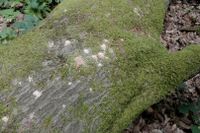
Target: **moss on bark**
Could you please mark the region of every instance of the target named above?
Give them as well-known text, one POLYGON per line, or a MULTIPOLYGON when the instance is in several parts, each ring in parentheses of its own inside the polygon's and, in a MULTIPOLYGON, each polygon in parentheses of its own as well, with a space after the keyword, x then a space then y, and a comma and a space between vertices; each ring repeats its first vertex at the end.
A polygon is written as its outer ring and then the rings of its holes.
POLYGON ((90 0, 64 0, 41 25, 34 30, 11 42, 7 46, 0 45, 0 65, 2 65, 0 79, 0 89, 9 88, 10 81, 14 78, 24 76, 32 70, 39 68, 42 60, 45 57, 47 44, 49 40, 59 39, 64 37, 79 40, 83 42, 84 46, 94 49, 99 46, 101 40, 106 39, 110 40, 110 45, 114 50, 116 54, 116 58, 112 63, 111 68, 107 68, 112 72, 111 79, 112 85, 109 90, 109 94, 96 110, 95 114, 100 115, 99 127, 95 131, 104 133, 109 132, 117 133, 127 126, 138 114, 151 105, 157 102, 182 82, 187 79, 192 75, 198 72, 200 68, 200 46, 191 46, 180 52, 174 53, 169 53, 160 42, 160 34, 163 28, 163 22, 165 11, 165 6, 163 0, 90 0), (84 39, 80 39, 80 34, 86 32, 87 34, 84 39))

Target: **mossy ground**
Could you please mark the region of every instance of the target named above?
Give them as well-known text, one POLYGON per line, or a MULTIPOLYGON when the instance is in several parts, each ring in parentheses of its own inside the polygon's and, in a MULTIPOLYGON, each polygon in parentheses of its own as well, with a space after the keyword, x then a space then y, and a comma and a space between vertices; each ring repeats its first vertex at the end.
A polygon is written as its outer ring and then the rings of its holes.
POLYGON ((48 42, 47 38, 60 38, 65 37, 69 39, 76 39, 82 42, 84 47, 90 47, 95 50, 104 38, 110 40, 110 45, 116 53, 116 60, 113 62, 111 70, 115 70, 111 76, 112 86, 110 90, 110 96, 102 104, 100 108, 96 113, 101 115, 101 121, 98 132, 111 132, 115 133, 119 132, 129 124, 133 118, 134 118, 146 108, 159 100, 184 80, 199 70, 200 66, 200 48, 197 46, 193 46, 175 54, 169 53, 160 42, 160 34, 163 28, 163 22, 165 11, 165 6, 162 0, 108 0, 100 0, 102 1, 93 0, 89 1, 85 0, 65 0, 52 12, 51 17, 47 18, 45 22, 41 26, 42 28, 29 33, 5 46, 1 45, 0 50, 1 57, 0 60, 0 64, 3 64, 3 69, 1 69, 0 82, 2 89, 9 85, 11 80, 16 77, 21 77, 38 67, 45 54, 45 47, 48 42), (86 39, 80 39, 79 36, 81 32, 87 32, 86 39), (66 16, 68 22, 64 23, 59 23, 63 16, 66 16), (141 30, 132 32, 136 28, 141 30), (120 38, 125 41, 120 42, 120 38), (56 27, 56 25, 61 25, 60 27, 56 27), (54 23, 56 19, 58 22, 54 23), (49 30, 51 34, 47 33, 49 30), (11 64, 11 69, 9 69, 11 64))

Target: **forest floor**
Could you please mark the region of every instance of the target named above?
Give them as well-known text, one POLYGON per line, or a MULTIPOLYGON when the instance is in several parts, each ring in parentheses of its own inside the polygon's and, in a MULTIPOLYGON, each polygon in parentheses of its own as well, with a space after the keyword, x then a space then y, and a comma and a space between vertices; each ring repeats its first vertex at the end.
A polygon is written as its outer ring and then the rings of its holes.
MULTIPOLYGON (((176 91, 165 98, 165 99, 154 105, 153 105, 146 110, 134 121, 130 127, 124 130, 124 133, 200 133, 200 127, 199 129, 200 121, 200 74, 196 75, 178 87, 176 91)), ((169 6, 168 11, 166 14, 165 22, 165 27, 162 35, 161 36, 161 40, 166 47, 170 52, 174 52, 179 51, 185 47, 190 44, 200 44, 200 36, 199 32, 200 20, 200 5, 198 0, 188 0, 183 1, 179 0, 174 0, 169 6)))

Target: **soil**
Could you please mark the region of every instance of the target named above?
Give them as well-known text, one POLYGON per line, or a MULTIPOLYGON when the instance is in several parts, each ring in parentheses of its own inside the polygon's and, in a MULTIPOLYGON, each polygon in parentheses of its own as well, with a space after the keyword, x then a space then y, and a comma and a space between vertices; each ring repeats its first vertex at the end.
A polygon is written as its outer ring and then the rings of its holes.
MULTIPOLYGON (((194 103, 200 100, 200 74, 197 74, 196 76, 183 83, 176 91, 168 96, 163 100, 144 111, 128 128, 124 130, 124 133, 192 133, 192 126, 196 124, 192 118, 192 114, 183 115, 179 110, 179 107, 185 103, 194 103)), ((187 46, 191 44, 200 44, 200 34, 199 30, 200 24, 200 0, 172 0, 168 8, 165 19, 164 24, 164 30, 161 36, 161 40, 166 47, 170 52, 173 52, 181 50, 187 46)), ((195 114, 199 116, 199 114, 195 114)))

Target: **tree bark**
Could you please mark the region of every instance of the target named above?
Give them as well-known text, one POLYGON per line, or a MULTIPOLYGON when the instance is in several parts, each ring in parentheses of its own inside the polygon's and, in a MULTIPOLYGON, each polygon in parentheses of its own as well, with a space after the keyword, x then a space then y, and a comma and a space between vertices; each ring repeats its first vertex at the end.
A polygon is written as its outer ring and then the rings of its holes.
POLYGON ((198 72, 200 68, 200 46, 190 46, 180 52, 174 53, 169 53, 160 42, 160 34, 163 28, 163 21, 165 13, 165 3, 161 0, 89 0, 64 0, 49 16, 42 24, 32 31, 13 41, 7 46, 0 46, 0 51, 1 55, 0 62, 2 66, 0 80, 2 91, 1 95, 2 103, 8 105, 7 110, 2 114, 9 117, 9 123, 1 123, 1 131, 15 132, 38 132, 89 133, 115 133, 120 132, 125 128, 144 110, 161 99, 172 90, 173 90, 182 82, 198 72))

